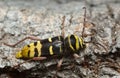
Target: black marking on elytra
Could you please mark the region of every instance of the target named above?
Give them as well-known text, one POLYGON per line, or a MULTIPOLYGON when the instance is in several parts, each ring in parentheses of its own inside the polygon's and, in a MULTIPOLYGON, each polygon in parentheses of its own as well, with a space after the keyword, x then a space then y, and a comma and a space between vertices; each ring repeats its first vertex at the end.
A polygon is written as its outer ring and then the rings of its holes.
POLYGON ((58 44, 51 45, 53 46, 53 53, 56 54, 60 54, 60 52, 61 54, 60 49, 62 45, 62 43, 58 43, 58 44))
POLYGON ((50 43, 48 39, 46 39, 39 41, 42 43, 40 44, 45 44, 50 43))
POLYGON ((37 46, 37 42, 34 42, 34 46, 37 46))
POLYGON ((38 57, 38 49, 36 48, 34 48, 34 53, 35 51, 34 57, 38 57))
POLYGON ((60 54, 61 52, 60 51, 60 47, 55 47, 57 48, 53 47, 53 50, 54 54, 60 54))
POLYGON ((41 52, 41 56, 45 56, 50 55, 49 48, 51 44, 49 42, 47 45, 47 43, 43 45, 42 44, 41 52))
POLYGON ((42 46, 41 51, 41 56, 50 56, 50 54, 49 50, 50 46, 53 46, 53 50, 54 48, 53 53, 56 54, 58 54, 60 52, 60 46, 64 44, 63 43, 64 40, 62 36, 57 36, 52 38, 50 39, 52 39, 52 43, 47 40, 49 39, 45 39, 41 41, 42 46), (56 53, 54 53, 54 52, 55 52, 56 53), (57 52, 58 52, 58 53, 57 53, 57 52))
POLYGON ((28 52, 28 57, 30 57, 30 49, 28 52))
MULTIPOLYGON (((58 41, 63 41, 63 37, 61 35, 59 40, 59 36, 55 36, 57 37, 50 38, 52 39, 52 43, 55 41, 60 40, 58 41)), ((44 39, 44 40, 39 41, 42 43, 40 44, 46 44, 51 43, 51 41, 50 43, 48 39, 44 39)))
POLYGON ((57 37, 52 38, 53 43, 54 41, 59 40, 59 39, 58 35, 57 37))
POLYGON ((27 45, 27 47, 30 47, 30 45, 27 45))

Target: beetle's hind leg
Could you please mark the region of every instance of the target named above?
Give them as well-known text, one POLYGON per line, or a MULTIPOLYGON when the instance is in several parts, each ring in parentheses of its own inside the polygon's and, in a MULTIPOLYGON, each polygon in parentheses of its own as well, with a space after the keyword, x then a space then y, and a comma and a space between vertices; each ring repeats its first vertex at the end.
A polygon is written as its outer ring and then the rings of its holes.
POLYGON ((40 40, 40 38, 33 36, 29 36, 27 37, 26 37, 22 39, 14 44, 11 44, 5 43, 3 44, 10 47, 14 47, 20 43, 28 39, 33 40, 40 40))
POLYGON ((32 58, 27 60, 23 62, 18 64, 19 65, 14 65, 13 68, 15 68, 15 69, 19 67, 21 65, 28 62, 33 61, 39 61, 47 59, 47 57, 34 57, 32 58))

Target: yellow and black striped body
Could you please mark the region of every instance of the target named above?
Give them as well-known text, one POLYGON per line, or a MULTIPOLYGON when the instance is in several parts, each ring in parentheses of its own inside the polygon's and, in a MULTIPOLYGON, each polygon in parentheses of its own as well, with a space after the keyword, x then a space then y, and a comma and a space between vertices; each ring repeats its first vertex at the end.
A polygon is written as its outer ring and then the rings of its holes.
POLYGON ((64 41, 64 45, 67 52, 68 53, 72 54, 75 53, 79 54, 80 50, 83 50, 86 46, 83 40, 83 38, 75 35, 70 35, 66 37, 64 41))
POLYGON ((17 52, 16 57, 17 58, 31 58, 36 57, 47 56, 45 57, 55 55, 60 55, 63 51, 63 47, 62 49, 63 43, 63 37, 61 36, 57 36, 55 37, 42 40, 32 43, 29 44, 23 47, 21 51, 17 52))
POLYGON ((77 53, 77 54, 86 47, 84 42, 82 38, 78 36, 74 35, 70 35, 65 38, 65 39, 61 36, 57 36, 55 37, 42 40, 32 43, 30 43, 30 44, 23 47, 21 51, 17 52, 16 57, 17 58, 27 58, 40 57, 44 56, 46 57, 56 55, 60 56, 59 55, 67 56, 66 55, 70 56, 68 55, 72 54, 71 55, 75 53, 77 53))

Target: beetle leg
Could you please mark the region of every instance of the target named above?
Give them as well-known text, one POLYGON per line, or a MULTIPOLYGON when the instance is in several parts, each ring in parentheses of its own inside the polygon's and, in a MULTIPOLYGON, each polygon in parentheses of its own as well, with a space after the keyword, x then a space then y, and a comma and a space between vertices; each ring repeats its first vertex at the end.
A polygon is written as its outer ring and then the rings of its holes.
POLYGON ((16 69, 17 68, 21 65, 25 63, 29 62, 33 60, 44 60, 48 58, 46 57, 35 57, 31 59, 30 59, 18 64, 19 65, 16 65, 12 66, 16 69))
POLYGON ((63 61, 63 57, 62 59, 60 59, 57 65, 57 69, 58 71, 61 67, 63 61))
POLYGON ((57 65, 57 69, 55 74, 54 77, 55 78, 56 78, 57 74, 61 67, 63 60, 63 58, 61 58, 58 63, 57 65))
POLYGON ((46 57, 36 57, 32 58, 32 60, 44 60, 48 58, 46 57))
POLYGON ((28 39, 35 40, 40 40, 40 38, 33 36, 30 36, 26 37, 22 39, 14 44, 3 43, 5 44, 3 45, 6 45, 10 47, 14 47, 20 43, 28 39))
POLYGON ((74 53, 73 56, 75 59, 80 57, 78 54, 74 53))
POLYGON ((83 7, 84 11, 84 18, 83 25, 84 27, 83 26, 82 36, 82 38, 84 33, 86 22, 86 7, 83 7))

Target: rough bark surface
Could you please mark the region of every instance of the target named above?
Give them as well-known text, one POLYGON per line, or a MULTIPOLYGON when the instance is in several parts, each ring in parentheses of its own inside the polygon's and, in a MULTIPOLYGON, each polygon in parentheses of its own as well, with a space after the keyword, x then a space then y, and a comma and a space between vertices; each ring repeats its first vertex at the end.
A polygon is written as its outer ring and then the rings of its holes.
POLYGON ((16 0, 1 0, 0 3, 0 78, 34 78, 51 78, 55 77, 60 78, 120 78, 120 20, 120 1, 118 0, 85 0, 20 0, 22 1, 16 0), (87 41, 91 41, 93 42, 89 43, 84 51, 80 52, 80 58, 78 59, 73 60, 73 58, 66 58, 63 63, 60 72, 59 70, 56 76, 57 62, 59 59, 56 58, 43 61, 33 61, 22 64, 22 65, 15 69, 13 66, 18 64, 24 62, 25 60, 16 59, 15 56, 16 52, 22 48, 25 45, 34 41, 28 40, 27 40, 19 44, 14 48, 12 48, 3 44, 4 42, 13 44, 27 36, 36 36, 42 39, 46 39, 47 38, 56 36, 61 35, 62 29, 61 31, 61 27, 63 20, 63 16, 65 16, 64 29, 65 27, 65 36, 72 34, 76 32, 75 34, 79 36, 83 35, 82 34, 84 15, 84 11, 83 7, 87 7, 87 15, 86 20, 87 20, 84 33, 88 34, 90 33, 94 33, 94 35, 85 37, 84 40, 87 41), (103 46, 101 46, 96 43, 99 43, 103 46))

